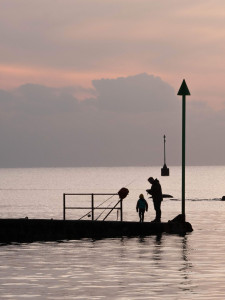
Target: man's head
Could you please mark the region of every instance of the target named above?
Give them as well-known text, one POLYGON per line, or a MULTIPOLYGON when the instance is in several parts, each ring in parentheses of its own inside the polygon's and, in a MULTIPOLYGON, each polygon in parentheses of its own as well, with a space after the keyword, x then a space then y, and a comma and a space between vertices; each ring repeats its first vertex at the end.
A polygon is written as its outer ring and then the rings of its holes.
POLYGON ((153 177, 149 177, 148 180, 152 185, 154 182, 154 178, 153 177))

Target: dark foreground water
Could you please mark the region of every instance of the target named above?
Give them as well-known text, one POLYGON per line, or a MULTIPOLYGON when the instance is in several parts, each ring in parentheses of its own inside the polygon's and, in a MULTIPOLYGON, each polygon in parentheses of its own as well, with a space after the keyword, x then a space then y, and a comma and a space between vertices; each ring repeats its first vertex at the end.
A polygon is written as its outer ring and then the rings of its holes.
MULTIPOLYGON (((187 172, 187 199, 186 204, 187 220, 192 224, 194 231, 184 237, 173 235, 151 236, 143 238, 126 238, 94 240, 89 239, 43 243, 0 245, 0 299, 224 299, 225 295, 225 244, 224 240, 225 232, 225 202, 220 201, 221 196, 225 193, 224 181, 225 177, 225 167, 188 167, 187 172)), ((180 199, 181 189, 180 167, 171 168, 171 177, 163 178, 159 176, 160 168, 96 168, 60 169, 1 169, 0 174, 0 194, 1 198, 0 207, 1 217, 62 218, 62 193, 82 192, 116 192, 123 186, 128 185, 130 192, 128 198, 124 200, 124 214, 126 220, 139 220, 135 208, 138 195, 150 186, 146 180, 149 176, 158 177, 161 181, 164 193, 169 193, 174 196, 174 200, 165 199, 162 204, 163 215, 161 220, 166 221, 180 213, 181 207, 180 199)), ((150 208, 146 216, 147 222, 155 217, 151 201, 148 199, 150 208)), ((68 211, 67 218, 78 218, 82 212, 68 211)), ((76 197, 68 200, 72 203, 78 201, 76 197)), ((91 199, 78 199, 85 202, 91 199)), ((110 218, 115 219, 116 214, 110 218)))

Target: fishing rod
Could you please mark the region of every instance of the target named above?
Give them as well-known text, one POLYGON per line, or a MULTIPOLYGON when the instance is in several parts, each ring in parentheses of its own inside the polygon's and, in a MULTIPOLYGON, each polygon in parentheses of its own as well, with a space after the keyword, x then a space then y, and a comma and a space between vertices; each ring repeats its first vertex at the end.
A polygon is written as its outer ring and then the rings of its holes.
POLYGON ((121 201, 123 200, 121 198, 109 212, 105 217, 103 220, 104 221, 112 211, 114 208, 115 210, 115 208, 120 202, 121 201))
MULTIPOLYGON (((96 208, 98 208, 106 202, 116 195, 118 195, 116 194, 114 195, 113 195, 108 198, 98 205, 96 208)), ((82 216, 79 220, 83 219, 85 217, 91 213, 93 211, 89 211, 89 212, 82 216)), ((125 188, 131 184, 136 180, 136 178, 134 179, 125 186, 125 188)), ((104 209, 102 213, 95 219, 98 220, 100 216, 104 213, 106 209, 104 209)), ((108 208, 112 203, 112 202, 106 207, 108 208)))
POLYGON ((125 199, 129 193, 129 190, 126 188, 124 187, 120 189, 118 193, 119 197, 119 200, 109 212, 105 217, 103 220, 104 221, 112 211, 112 209, 113 211, 120 202, 121 204, 121 222, 122 220, 122 203, 123 199, 125 199))
MULTIPOLYGON (((108 198, 97 206, 96 208, 98 208, 106 202, 116 195, 117 194, 113 195, 108 198)), ((82 216, 79 220, 83 219, 83 218, 88 215, 93 211, 89 211, 89 212, 82 216)))
MULTIPOLYGON (((104 209, 99 215, 96 219, 97 221, 99 219, 102 214, 107 210, 105 209, 109 209, 108 208, 113 202, 113 201, 107 206, 108 207, 104 209)), ((134 182, 136 179, 133 179, 132 181, 125 186, 125 188, 134 182)), ((111 210, 103 220, 104 221, 106 217, 110 214, 112 210, 111 210)), ((107 198, 107 201, 114 196, 115 195, 111 196, 108 200, 107 198)), ((112 209, 114 209, 119 202, 114 206, 114 208, 112 209)))
POLYGON ((114 201, 110 202, 111 203, 107 206, 108 207, 104 209, 99 215, 96 219, 97 221, 105 211, 113 202, 114 201))

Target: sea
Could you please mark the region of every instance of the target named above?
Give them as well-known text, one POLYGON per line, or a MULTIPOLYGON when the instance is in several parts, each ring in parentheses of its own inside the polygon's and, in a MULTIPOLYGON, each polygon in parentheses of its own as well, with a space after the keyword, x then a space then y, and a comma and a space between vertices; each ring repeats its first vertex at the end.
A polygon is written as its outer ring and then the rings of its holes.
MULTIPOLYGON (((0 299, 146 299, 225 299, 225 201, 220 200, 225 193, 225 166, 186 166, 185 204, 186 218, 192 225, 194 231, 183 236, 164 234, 157 236, 129 237, 97 239, 63 240, 52 242, 15 243, 0 245, 0 299)), ((129 194, 123 201, 124 221, 139 221, 136 204, 140 193, 143 193, 149 204, 149 210, 145 215, 145 221, 152 221, 155 216, 152 201, 145 191, 151 187, 147 180, 150 176, 159 179, 164 194, 170 194, 174 198, 165 198, 162 203, 162 221, 166 222, 181 213, 181 166, 170 166, 170 177, 161 177, 161 167, 140 167, 59 168, 42 168, 0 169, 0 218, 12 218, 63 219, 63 194, 65 194, 67 207, 87 207, 83 209, 66 209, 66 219, 89 219, 88 209, 91 204, 91 195, 67 195, 68 194, 107 194, 95 196, 95 205, 110 208, 116 204, 118 197, 107 195, 116 193, 123 187, 129 188, 129 194)), ((101 221, 109 210, 97 209, 94 216, 101 221)), ((114 220, 119 219, 117 210, 113 210, 107 219, 114 220)))

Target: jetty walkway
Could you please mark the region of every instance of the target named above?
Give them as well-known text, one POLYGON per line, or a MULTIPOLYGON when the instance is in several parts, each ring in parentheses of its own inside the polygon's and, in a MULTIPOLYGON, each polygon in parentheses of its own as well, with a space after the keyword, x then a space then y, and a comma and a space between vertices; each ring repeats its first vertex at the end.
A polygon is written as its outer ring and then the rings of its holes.
POLYGON ((22 218, 20 219, 0 219, 0 243, 9 243, 16 242, 20 243, 24 242, 47 241, 70 240, 85 238, 91 238, 95 239, 121 237, 125 236, 129 237, 140 236, 158 235, 163 233, 184 235, 185 233, 193 231, 191 224, 187 222, 177 222, 171 221, 163 223, 144 222, 142 223, 138 222, 118 221, 101 221, 79 220, 65 220, 43 219, 34 219, 22 218))

